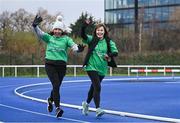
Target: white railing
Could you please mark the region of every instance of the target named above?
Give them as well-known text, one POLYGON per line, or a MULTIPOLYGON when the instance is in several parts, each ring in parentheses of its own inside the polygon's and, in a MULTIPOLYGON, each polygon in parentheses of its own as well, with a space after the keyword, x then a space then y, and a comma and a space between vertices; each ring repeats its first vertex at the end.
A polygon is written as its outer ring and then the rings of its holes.
MULTIPOLYGON (((5 68, 14 68, 14 77, 17 77, 18 73, 18 71, 17 73, 18 68, 36 68, 36 73, 37 77, 40 77, 40 68, 44 68, 46 66, 44 65, 0 65, 0 68, 2 68, 2 77, 5 77, 5 68)), ((76 75, 77 77, 77 69, 75 68, 79 67, 79 68, 83 66, 81 65, 67 65, 67 67, 72 68, 74 68, 73 72, 75 77, 76 75)))
MULTIPOLYGON (((171 69, 169 68, 174 69, 172 68, 180 69, 180 65, 117 65, 118 68, 115 69, 122 68, 126 68, 127 72, 127 75, 130 76, 131 74, 131 69, 141 69, 141 68, 145 70, 146 72, 145 71, 146 76, 148 76, 148 72, 147 70, 150 68, 164 69, 163 75, 166 76, 167 71, 165 70, 167 69, 171 69)), ((42 65, 0 65, 0 69, 2 69, 2 75, 0 75, 0 77, 3 76, 1 77, 5 77, 5 68, 14 68, 14 77, 17 77, 18 75, 18 69, 23 68, 36 68, 36 76, 39 77, 40 77, 40 68, 44 68, 46 66, 42 65)), ((82 65, 67 65, 68 68, 73 68, 73 75, 76 76, 77 76, 77 68, 82 68, 82 65)), ((113 74, 113 70, 111 67, 109 70, 109 75, 112 76, 113 74)), ((122 73, 117 73, 120 74, 122 73)))

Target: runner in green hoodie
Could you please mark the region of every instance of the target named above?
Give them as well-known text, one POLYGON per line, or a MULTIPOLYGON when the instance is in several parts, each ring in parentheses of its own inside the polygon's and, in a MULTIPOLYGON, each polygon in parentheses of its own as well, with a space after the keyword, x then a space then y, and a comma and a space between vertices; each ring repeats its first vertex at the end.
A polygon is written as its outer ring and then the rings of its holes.
POLYGON ((66 63, 68 58, 67 53, 67 49, 70 48, 75 52, 81 52, 84 50, 84 46, 75 44, 71 38, 66 35, 62 34, 67 31, 67 27, 64 24, 64 23, 58 20, 60 18, 57 18, 55 23, 53 25, 52 29, 51 34, 46 33, 41 30, 38 26, 39 24, 42 20, 41 16, 37 15, 34 20, 32 25, 34 29, 35 32, 39 38, 40 39, 47 44, 46 52, 45 57, 45 69, 49 79, 51 81, 52 85, 52 89, 50 97, 47 99, 48 103, 46 104, 48 104, 47 108, 49 112, 52 112, 53 110, 53 102, 54 102, 56 109, 56 117, 61 117, 64 111, 60 108, 60 96, 59 92, 62 81, 66 73, 66 63))
POLYGON ((101 86, 101 82, 107 73, 108 69, 108 66, 115 67, 116 67, 116 62, 115 64, 114 57, 116 57, 118 55, 118 51, 116 46, 114 42, 108 37, 108 32, 104 24, 97 24, 94 30, 93 35, 86 35, 85 30, 88 25, 91 22, 87 21, 86 21, 83 26, 81 30, 81 37, 83 38, 83 42, 87 44, 88 44, 88 52, 85 58, 83 66, 88 75, 91 80, 92 83, 89 90, 87 100, 82 102, 82 106, 83 108, 82 113, 85 115, 89 114, 88 113, 89 104, 93 98, 97 110, 96 111, 96 115, 97 117, 102 116, 105 112, 100 107, 100 98, 101 86))

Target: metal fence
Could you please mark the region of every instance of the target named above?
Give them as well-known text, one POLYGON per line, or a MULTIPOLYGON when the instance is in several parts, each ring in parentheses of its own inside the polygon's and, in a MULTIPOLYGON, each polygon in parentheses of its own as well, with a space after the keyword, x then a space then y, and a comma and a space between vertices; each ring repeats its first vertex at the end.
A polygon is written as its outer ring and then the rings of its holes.
MULTIPOLYGON (((134 69, 136 69, 137 71, 135 75, 143 72, 139 71, 138 72, 138 69, 141 70, 143 69, 145 76, 149 76, 147 75, 151 72, 148 71, 151 69, 160 69, 164 71, 160 72, 165 76, 168 75, 166 74, 171 72, 166 70, 170 69, 174 69, 178 70, 180 69, 180 65, 117 65, 116 71, 114 71, 114 69, 110 67, 109 70, 109 76, 116 75, 123 73, 124 75, 129 76, 133 75, 135 73, 131 70, 134 69), (122 68, 123 70, 125 72, 122 72, 122 68)), ((43 65, 0 65, 0 71, 1 69, 0 75, 1 73, 0 77, 6 77, 6 75, 5 74, 8 69, 12 69, 11 70, 13 74, 12 76, 14 77, 18 77, 21 76, 19 72, 17 71, 23 68, 32 68, 36 70, 32 72, 34 73, 36 77, 40 77, 41 73, 40 74, 40 69, 46 67, 43 65)), ((67 69, 69 68, 73 68, 72 73, 73 71, 73 76, 77 76, 77 69, 82 69, 82 65, 67 65, 67 69)), ((173 71, 172 70, 171 74, 174 75, 173 71)))

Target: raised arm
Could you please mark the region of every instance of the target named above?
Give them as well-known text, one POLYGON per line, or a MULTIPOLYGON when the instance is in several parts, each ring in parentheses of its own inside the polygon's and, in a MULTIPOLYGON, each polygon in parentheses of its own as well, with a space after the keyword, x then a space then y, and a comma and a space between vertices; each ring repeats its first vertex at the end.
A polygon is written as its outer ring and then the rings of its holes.
POLYGON ((35 32, 39 38, 43 38, 42 37, 44 33, 38 26, 42 21, 43 20, 41 16, 40 15, 36 15, 33 21, 32 26, 35 32))
POLYGON ((38 36, 41 40, 44 34, 45 36, 45 32, 44 32, 37 26, 32 28, 34 29, 34 30, 37 36, 38 36))
POLYGON ((89 39, 88 38, 88 37, 85 32, 87 27, 90 23, 90 20, 85 20, 85 21, 82 26, 81 31, 81 37, 85 40, 89 39))
POLYGON ((82 28, 81 29, 81 36, 84 40, 88 40, 86 39, 88 38, 85 32, 86 29, 88 25, 87 24, 83 24, 82 28))
POLYGON ((46 33, 41 30, 38 25, 43 21, 41 20, 43 20, 41 16, 37 15, 36 16, 34 19, 33 24, 32 22, 32 26, 34 30, 34 31, 39 39, 42 39, 42 41, 47 42, 49 41, 49 34, 46 33))
POLYGON ((33 27, 35 27, 41 23, 43 19, 42 18, 40 15, 36 15, 32 24, 33 27))

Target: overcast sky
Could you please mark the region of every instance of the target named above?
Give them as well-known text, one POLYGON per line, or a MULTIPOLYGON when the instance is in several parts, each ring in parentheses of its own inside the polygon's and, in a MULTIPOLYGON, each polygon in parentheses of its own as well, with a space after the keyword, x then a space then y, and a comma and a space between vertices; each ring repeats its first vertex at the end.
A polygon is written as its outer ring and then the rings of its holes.
POLYGON ((38 9, 41 7, 47 10, 50 14, 54 15, 58 12, 62 12, 62 13, 64 16, 64 20, 67 25, 68 25, 71 23, 73 23, 78 19, 82 12, 87 12, 93 16, 94 16, 96 20, 99 19, 104 22, 104 0, 0 0, 0 13, 7 10, 7 11, 12 12, 17 11, 19 8, 23 8, 27 11, 35 14, 36 12, 37 14, 38 9))

